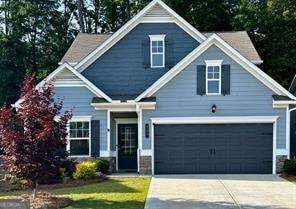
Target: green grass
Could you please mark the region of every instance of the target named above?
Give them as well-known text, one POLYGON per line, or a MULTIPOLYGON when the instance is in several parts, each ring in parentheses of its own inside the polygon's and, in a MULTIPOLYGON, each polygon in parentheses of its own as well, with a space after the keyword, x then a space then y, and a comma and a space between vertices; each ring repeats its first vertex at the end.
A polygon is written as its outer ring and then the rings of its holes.
MULTIPOLYGON (((53 194, 71 198, 73 201, 71 205, 66 209, 139 209, 144 208, 146 198, 150 182, 150 178, 146 177, 140 178, 118 178, 110 179, 100 183, 87 185, 84 186, 68 188, 51 190, 50 192, 53 194)), ((21 194, 21 192, 13 192, 9 193, 0 193, 0 199, 4 199, 11 198, 17 196, 21 194)))

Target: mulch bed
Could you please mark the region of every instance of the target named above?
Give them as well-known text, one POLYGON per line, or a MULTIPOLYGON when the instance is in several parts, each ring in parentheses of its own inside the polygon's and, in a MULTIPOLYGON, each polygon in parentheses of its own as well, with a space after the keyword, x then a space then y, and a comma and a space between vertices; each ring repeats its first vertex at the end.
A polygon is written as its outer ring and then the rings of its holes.
MULTIPOLYGON (((99 176, 93 179, 85 180, 78 180, 70 179, 65 182, 61 183, 45 185, 39 185, 38 188, 40 190, 45 190, 45 191, 54 189, 65 188, 77 187, 89 184, 99 183, 107 179, 107 177, 102 175, 103 176, 99 176)), ((6 180, 0 180, 0 192, 4 192, 15 191, 19 190, 30 191, 29 189, 24 189, 18 186, 12 185, 6 180)))
POLYGON ((44 192, 39 192, 36 196, 34 200, 32 196, 33 195, 22 195, 21 198, 25 201, 30 203, 30 209, 58 209, 63 208, 69 206, 72 200, 68 198, 52 196, 51 194, 44 192))

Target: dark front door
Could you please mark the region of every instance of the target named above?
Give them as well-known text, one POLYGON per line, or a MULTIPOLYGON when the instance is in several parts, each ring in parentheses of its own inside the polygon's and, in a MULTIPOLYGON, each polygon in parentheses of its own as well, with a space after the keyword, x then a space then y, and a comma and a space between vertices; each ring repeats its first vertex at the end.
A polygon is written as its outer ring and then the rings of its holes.
POLYGON ((137 168, 137 159, 138 139, 138 132, 137 134, 138 129, 137 124, 118 124, 118 168, 122 170, 136 170, 137 168))
POLYGON ((219 124, 205 125, 201 124, 197 125, 193 124, 191 125, 155 125, 154 146, 154 166, 156 174, 182 174, 203 173, 207 174, 214 173, 222 174, 229 173, 240 173, 268 174, 272 173, 273 136, 273 124, 219 124))

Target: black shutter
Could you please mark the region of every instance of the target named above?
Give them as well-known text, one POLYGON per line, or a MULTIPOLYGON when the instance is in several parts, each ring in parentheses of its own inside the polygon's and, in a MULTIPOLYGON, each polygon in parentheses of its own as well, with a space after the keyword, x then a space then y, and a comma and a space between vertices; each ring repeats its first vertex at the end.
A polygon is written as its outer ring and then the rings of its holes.
POLYGON ((142 42, 142 56, 143 64, 144 68, 150 68, 151 64, 150 66, 150 41, 148 35, 142 42))
POLYGON ((95 157, 99 157, 100 155, 100 121, 98 120, 92 120, 91 123, 91 156, 95 157))
POLYGON ((166 68, 170 69, 171 68, 175 66, 174 49, 174 43, 173 39, 169 36, 168 35, 165 39, 165 64, 166 68))
POLYGON ((222 70, 221 81, 221 91, 222 95, 229 95, 230 93, 230 65, 222 65, 221 72, 222 70))
POLYGON ((200 95, 205 95, 206 93, 206 66, 204 65, 198 65, 197 68, 197 94, 200 95))

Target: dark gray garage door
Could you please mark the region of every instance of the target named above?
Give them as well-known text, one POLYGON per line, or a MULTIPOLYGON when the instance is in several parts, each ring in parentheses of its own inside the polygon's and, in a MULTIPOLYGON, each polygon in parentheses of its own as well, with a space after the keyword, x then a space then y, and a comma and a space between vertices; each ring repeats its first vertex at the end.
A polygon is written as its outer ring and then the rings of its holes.
POLYGON ((185 125, 155 125, 154 134, 154 164, 155 174, 184 174, 207 173, 250 173, 259 174, 272 173, 273 136, 273 124, 215 124, 207 125, 187 124, 185 125))

